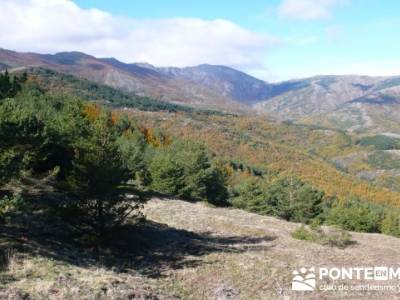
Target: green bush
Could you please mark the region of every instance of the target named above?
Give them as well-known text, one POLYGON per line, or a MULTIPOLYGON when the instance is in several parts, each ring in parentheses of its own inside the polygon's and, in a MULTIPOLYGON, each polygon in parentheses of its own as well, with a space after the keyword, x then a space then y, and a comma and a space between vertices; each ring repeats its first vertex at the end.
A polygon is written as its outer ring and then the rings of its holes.
POLYGON ((349 233, 342 230, 338 232, 336 231, 332 231, 328 232, 324 231, 321 227, 312 227, 307 228, 307 227, 303 225, 297 229, 292 233, 292 237, 296 239, 307 241, 338 248, 343 249, 355 243, 355 242, 351 240, 351 236, 349 233))
POLYGON ((219 206, 224 206, 228 205, 228 192, 226 186, 225 178, 223 172, 217 167, 213 166, 206 170, 205 178, 206 194, 205 200, 210 203, 219 206))
POLYGON ((272 214, 272 208, 266 201, 265 194, 265 189, 262 185, 262 183, 259 179, 255 178, 251 178, 235 186, 232 191, 232 195, 230 199, 230 203, 235 207, 240 209, 244 209, 249 211, 261 213, 266 214, 272 214))
POLYGON ((184 172, 183 167, 176 162, 172 154, 165 151, 160 150, 155 152, 149 166, 149 171, 151 175, 151 187, 156 191, 169 195, 173 195, 182 196, 181 191, 184 187, 184 172))
POLYGON ((311 231, 312 230, 307 229, 305 225, 302 225, 294 231, 291 235, 294 238, 299 240, 303 240, 312 242, 316 242, 318 238, 318 237, 315 232, 311 231))
POLYGON ((233 191, 233 195, 231 202, 233 206, 261 214, 267 215, 271 215, 279 217, 289 221, 308 223, 319 216, 323 211, 322 203, 324 198, 324 193, 303 182, 296 178, 288 177, 276 181, 269 184, 260 179, 251 179, 235 187, 233 191))
POLYGON ((322 210, 322 204, 324 197, 324 192, 316 189, 311 186, 307 184, 301 184, 297 191, 296 191, 294 203, 293 202, 290 211, 291 214, 288 219, 296 222, 300 222, 307 223, 321 214, 322 210))
POLYGON ((330 225, 335 225, 343 229, 347 230, 363 232, 380 232, 380 225, 384 217, 385 212, 383 207, 378 205, 372 204, 355 198, 342 202, 344 203, 336 202, 331 208, 327 216, 326 223, 330 225))
POLYGON ((33 173, 43 173, 51 171, 57 167, 61 170, 58 177, 62 178, 66 170, 71 168, 74 154, 74 143, 85 138, 87 134, 87 127, 88 121, 83 114, 83 104, 77 100, 63 97, 48 97, 33 90, 28 90, 20 94, 14 99, 6 99, 0 107, 0 163, 2 167, 0 171, 0 181, 6 182, 13 178, 18 178, 24 170, 33 173))
POLYGON ((205 200, 213 204, 220 205, 226 204, 227 192, 222 172, 218 168, 213 165, 211 157, 204 145, 195 141, 178 139, 170 145, 153 150, 149 164, 149 170, 151 178, 151 187, 155 190, 162 193, 195 200, 205 200))
POLYGON ((387 212, 387 213, 381 224, 381 231, 382 233, 398 237, 400 237, 400 217, 399 212, 395 213, 396 212, 387 212))

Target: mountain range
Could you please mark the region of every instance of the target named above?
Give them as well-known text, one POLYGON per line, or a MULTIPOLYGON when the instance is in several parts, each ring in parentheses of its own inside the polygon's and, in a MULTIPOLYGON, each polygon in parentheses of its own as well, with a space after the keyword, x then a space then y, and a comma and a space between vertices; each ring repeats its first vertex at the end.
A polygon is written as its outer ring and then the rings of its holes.
POLYGON ((384 77, 374 77, 354 75, 335 76, 331 75, 292 80, 276 83, 269 83, 232 68, 225 66, 203 64, 198 66, 181 68, 171 67, 158 67, 145 63, 124 63, 114 58, 99 58, 79 52, 65 52, 54 54, 21 53, 0 48, 0 69, 17 69, 27 67, 40 67, 72 75, 119 89, 126 92, 174 103, 189 105, 194 107, 246 113, 268 114, 272 118, 322 126, 339 128, 353 131, 400 132, 400 76, 384 77))

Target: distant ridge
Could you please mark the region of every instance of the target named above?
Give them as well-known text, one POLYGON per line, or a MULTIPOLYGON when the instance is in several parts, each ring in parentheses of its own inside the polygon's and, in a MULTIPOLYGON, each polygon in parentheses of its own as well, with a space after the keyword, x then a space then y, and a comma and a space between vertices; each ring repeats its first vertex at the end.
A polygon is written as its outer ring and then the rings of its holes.
POLYGON ((382 125, 385 118, 392 122, 400 122, 400 76, 382 77, 374 77, 354 75, 334 76, 336 75, 319 76, 276 83, 269 83, 227 66, 203 64, 198 66, 180 68, 174 67, 157 67, 145 62, 137 63, 125 63, 113 58, 99 58, 80 52, 64 52, 53 54, 21 53, 0 48, 0 69, 33 66, 41 66, 49 69, 83 78, 139 95, 174 103, 179 103, 203 109, 214 109, 234 112, 265 113, 279 119, 333 127, 348 130, 360 130, 364 128, 375 128, 388 129, 382 125))

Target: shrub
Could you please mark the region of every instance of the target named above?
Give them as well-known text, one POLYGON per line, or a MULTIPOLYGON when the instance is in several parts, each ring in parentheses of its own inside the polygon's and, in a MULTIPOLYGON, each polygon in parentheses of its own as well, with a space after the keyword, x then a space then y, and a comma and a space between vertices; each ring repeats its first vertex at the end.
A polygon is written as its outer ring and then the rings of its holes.
POLYGON ((380 225, 382 220, 384 216, 384 210, 382 206, 376 205, 354 198, 343 202, 344 203, 337 202, 333 205, 327 216, 326 223, 332 225, 336 225, 343 229, 347 230, 363 232, 380 232, 380 225))
POLYGON ((228 205, 227 198, 228 200, 228 192, 226 186, 225 177, 222 170, 217 167, 213 166, 206 170, 205 182, 206 188, 206 195, 205 199, 210 203, 219 206, 224 206, 228 205))
POLYGON ((271 184, 266 190, 266 200, 269 205, 273 207, 272 214, 289 221, 308 223, 314 218, 321 214, 322 210, 321 204, 324 197, 324 193, 303 182, 296 178, 290 177, 286 177, 271 184))
POLYGON ((255 178, 251 178, 235 186, 232 191, 232 196, 230 202, 233 206, 240 209, 244 209, 249 211, 267 214, 272 214, 272 208, 265 200, 265 189, 263 188, 260 180, 255 178))
POLYGON ((323 243, 324 245, 328 245, 332 247, 335 247, 343 249, 355 243, 351 238, 351 234, 343 230, 341 230, 338 232, 331 233, 326 235, 323 243))
POLYGON ((279 217, 289 221, 308 223, 312 220, 320 215, 323 211, 322 204, 324 197, 324 193, 303 182, 296 178, 288 177, 277 180, 269 185, 260 179, 251 179, 235 187, 231 201, 233 206, 261 214, 267 215, 271 215, 279 217))
POLYGON ((291 211, 291 215, 289 219, 296 222, 300 222, 307 223, 321 214, 322 210, 322 204, 324 197, 324 192, 316 189, 311 186, 307 184, 302 184, 299 188, 296 193, 295 201, 292 205, 291 211))
POLYGON ((303 240, 313 242, 315 242, 317 239, 318 238, 316 234, 310 230, 305 227, 307 226, 302 225, 294 231, 291 235, 294 238, 299 240, 303 240))
POLYGON ((184 186, 184 172, 183 167, 178 164, 173 158, 172 154, 166 152, 162 150, 157 150, 154 154, 149 166, 149 171, 151 175, 151 187, 156 191, 169 195, 174 195, 181 196, 181 191, 184 186))
POLYGON ((306 226, 302 225, 292 233, 292 237, 296 239, 303 240, 329 246, 343 249, 355 242, 351 240, 351 236, 349 233, 342 230, 338 232, 336 231, 332 231, 328 232, 324 231, 321 227, 311 227, 307 228, 306 226))
POLYGON ((211 203, 221 205, 226 204, 227 192, 223 174, 218 168, 213 165, 210 155, 203 144, 189 140, 178 140, 168 146, 155 149, 149 164, 149 169, 152 180, 151 187, 155 190, 167 194, 195 200, 206 200, 211 203))
POLYGON ((399 213, 389 212, 387 212, 387 213, 381 224, 381 231, 382 233, 398 237, 400 237, 400 217, 399 213))

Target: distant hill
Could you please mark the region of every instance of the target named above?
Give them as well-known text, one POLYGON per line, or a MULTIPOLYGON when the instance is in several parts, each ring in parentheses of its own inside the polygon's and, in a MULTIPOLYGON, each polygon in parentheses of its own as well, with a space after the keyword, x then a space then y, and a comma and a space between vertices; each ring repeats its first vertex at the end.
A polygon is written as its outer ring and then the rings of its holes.
POLYGON ((400 77, 379 77, 357 76, 318 76, 304 80, 303 88, 289 91, 263 101, 258 102, 254 107, 261 112, 267 112, 279 118, 299 122, 343 129, 345 130, 368 131, 372 130, 377 132, 389 130, 400 131, 400 127, 393 123, 400 122, 400 77))
POLYGON ((175 68, 171 67, 167 68, 153 68, 161 73, 180 79, 191 81, 201 85, 205 86, 218 92, 224 96, 247 105, 251 105, 258 102, 283 93, 289 90, 294 90, 303 87, 303 83, 299 81, 287 82, 276 84, 270 84, 264 81, 260 80, 245 73, 226 66, 219 66, 203 64, 195 67, 175 68))
MULTIPOLYGON (((108 86, 71 75, 40 67, 29 67, 22 70, 27 73, 29 79, 37 83, 39 87, 48 93, 53 93, 57 94, 62 93, 78 97, 87 101, 92 101, 109 106, 113 108, 132 108, 144 111, 157 111, 180 112, 194 113, 199 112, 207 114, 224 114, 220 111, 201 109, 197 109, 186 105, 176 104, 150 98, 151 97, 140 96, 132 92, 125 92, 108 86)), ((22 73, 21 69, 15 73, 22 73)))
POLYGON ((388 77, 373 77, 353 75, 349 76, 319 76, 276 83, 269 83, 229 67, 205 64, 197 66, 181 68, 171 67, 158 67, 145 63, 125 63, 113 58, 98 58, 79 52, 63 52, 52 55, 48 54, 24 53, 0 49, 0 69, 39 66, 59 72, 73 75, 141 96, 177 104, 182 104, 204 109, 220 110, 238 113, 265 113, 277 119, 349 130, 382 132, 389 131, 400 133, 400 128, 397 124, 400 120, 400 76, 388 77))
POLYGON ((0 61, 3 69, 8 68, 13 68, 38 66, 64 73, 69 74, 120 89, 126 92, 134 92, 135 94, 169 102, 185 104, 200 108, 228 110, 233 111, 243 111, 247 109, 245 106, 226 97, 215 91, 194 82, 169 76, 158 71, 154 71, 146 67, 142 67, 136 64, 126 64, 112 58, 98 59, 92 56, 78 52, 68 52, 58 53, 54 55, 29 53, 20 53, 8 50, 0 49, 0 61))

